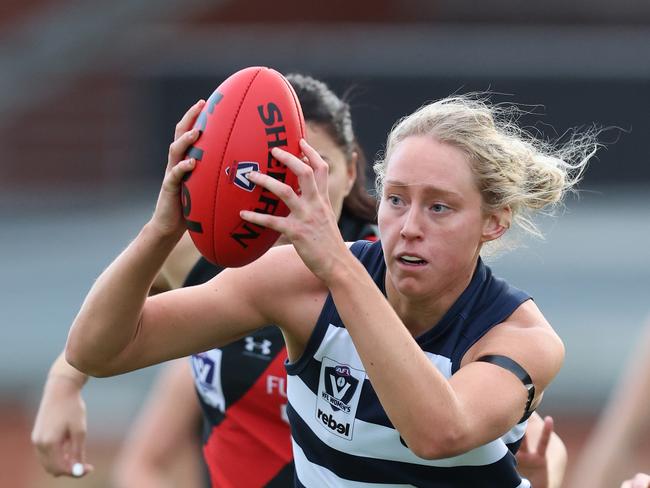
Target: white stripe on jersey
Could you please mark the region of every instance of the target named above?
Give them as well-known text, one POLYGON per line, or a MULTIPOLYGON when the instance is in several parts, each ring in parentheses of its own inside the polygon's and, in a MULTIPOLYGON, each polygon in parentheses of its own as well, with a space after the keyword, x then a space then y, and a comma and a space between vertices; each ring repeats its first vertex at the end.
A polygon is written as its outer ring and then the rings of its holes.
POLYGON ((335 488, 341 487, 350 488, 372 488, 376 487, 385 488, 412 488, 414 485, 406 484, 378 484, 347 480, 339 477, 329 470, 321 466, 315 465, 309 462, 300 446, 292 440, 295 467, 300 481, 306 488, 324 488, 322 487, 335 488))
POLYGON ((354 419, 353 438, 349 441, 330 432, 316 416, 316 395, 296 376, 288 375, 288 384, 290 395, 290 402, 295 411, 324 444, 339 451, 352 455, 438 467, 471 466, 479 466, 494 463, 503 457, 507 451, 507 446, 499 439, 457 456, 442 459, 428 460, 419 457, 401 443, 396 429, 363 421, 358 418, 354 419))
POLYGON ((524 435, 526 431, 528 420, 514 426, 511 430, 501 437, 501 439, 504 443, 509 444, 513 443, 521 439, 524 435))
POLYGON ((347 329, 329 324, 326 332, 318 348, 313 355, 313 358, 318 361, 322 361, 325 355, 325 350, 336 351, 336 356, 345 358, 347 364, 354 369, 365 370, 360 358, 350 337, 347 329))
MULTIPOLYGON (((325 349, 331 350, 335 350, 337 357, 342 357, 346 358, 346 363, 354 369, 365 370, 347 329, 330 324, 318 348, 313 355, 313 359, 321 362, 326 354, 325 349)), ((451 371, 452 365, 450 359, 444 356, 425 351, 423 351, 428 358, 448 380, 451 376, 451 371)))
POLYGON ((452 368, 452 364, 450 359, 444 356, 432 353, 427 351, 423 351, 430 361, 438 370, 447 379, 451 378, 452 374, 451 372, 452 368))

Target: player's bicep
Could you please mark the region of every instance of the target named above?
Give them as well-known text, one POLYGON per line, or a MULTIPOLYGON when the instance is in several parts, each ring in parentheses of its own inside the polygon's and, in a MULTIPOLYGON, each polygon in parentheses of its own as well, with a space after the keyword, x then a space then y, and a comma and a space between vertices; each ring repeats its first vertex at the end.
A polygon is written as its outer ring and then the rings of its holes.
POLYGON ((115 374, 226 345, 265 325, 274 324, 281 326, 286 337, 299 344, 305 342, 311 331, 317 313, 309 300, 306 304, 305 297, 312 297, 315 290, 322 288, 322 284, 302 263, 292 246, 282 246, 270 250, 256 261, 242 268, 227 268, 208 282, 201 285, 175 290, 148 298, 143 308, 139 325, 131 343, 116 360, 120 368, 112 368, 115 374), (300 308, 295 303, 304 303, 300 308))
POLYGON ((478 342, 473 352, 472 360, 465 363, 450 381, 467 417, 468 427, 475 439, 487 442, 503 435, 522 419, 537 404, 545 389, 559 371, 564 355, 563 345, 550 329, 545 327, 533 328, 521 328, 514 326, 506 326, 478 342), (488 357, 504 360, 479 360, 488 357))
POLYGON ((449 380, 461 406, 468 434, 467 444, 474 446, 482 445, 503 435, 513 427, 521 418, 525 410, 528 395, 527 391, 517 377, 510 372, 492 364, 477 362, 473 362, 462 368, 449 380))
POLYGON ((143 307, 137 329, 130 343, 115 360, 112 366, 113 374, 132 370, 227 344, 265 324, 264 315, 257 302, 249 297, 255 295, 257 288, 252 284, 246 286, 242 283, 248 278, 237 276, 242 274, 240 270, 224 270, 212 280, 202 285, 174 290, 148 298, 143 307))

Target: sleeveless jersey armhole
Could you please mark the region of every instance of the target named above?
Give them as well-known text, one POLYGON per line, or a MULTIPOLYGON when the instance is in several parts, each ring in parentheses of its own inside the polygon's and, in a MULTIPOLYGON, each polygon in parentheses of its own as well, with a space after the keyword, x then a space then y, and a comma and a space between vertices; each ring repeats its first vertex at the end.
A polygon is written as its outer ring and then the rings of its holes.
MULTIPOLYGON (((288 375, 299 375, 309 363, 310 360, 318 349, 327 331, 328 323, 338 317, 338 313, 335 306, 331 293, 328 293, 324 304, 313 331, 308 340, 305 349, 296 361, 291 362, 287 359, 285 363, 285 369, 288 375)), ((360 260, 363 252, 367 249, 371 242, 361 240, 354 242, 350 247, 350 251, 360 260)))

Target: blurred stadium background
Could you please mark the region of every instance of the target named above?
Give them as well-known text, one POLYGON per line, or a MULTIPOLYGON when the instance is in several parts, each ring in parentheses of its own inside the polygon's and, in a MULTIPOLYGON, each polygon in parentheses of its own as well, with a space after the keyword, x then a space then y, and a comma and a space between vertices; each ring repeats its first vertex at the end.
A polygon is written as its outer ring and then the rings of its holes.
POLYGON ((529 127, 551 137, 594 123, 613 128, 602 135, 607 146, 590 168, 577 198, 569 198, 561 219, 542 219, 547 240, 531 242, 494 262, 497 272, 532 293, 566 342, 568 356, 562 372, 545 396, 540 412, 556 416, 556 428, 569 447, 573 459, 623 367, 650 308, 650 32, 650 3, 642 0, 588 0, 528 2, 509 0, 400 0, 304 2, 299 1, 97 0, 5 0, 0 7, 0 219, 1 278, 0 283, 0 486, 13 487, 106 486, 111 461, 157 370, 153 368, 116 378, 90 381, 85 394, 89 412, 89 458, 98 471, 82 481, 52 480, 42 473, 29 446, 29 434, 48 367, 63 347, 68 327, 94 278, 129 241, 152 211, 174 125, 189 104, 208 95, 228 74, 248 65, 267 65, 284 72, 301 71, 326 80, 340 93, 349 89, 357 131, 370 159, 380 150, 391 123, 427 101, 455 92, 491 90, 497 99, 522 104, 538 115, 530 118, 529 127))

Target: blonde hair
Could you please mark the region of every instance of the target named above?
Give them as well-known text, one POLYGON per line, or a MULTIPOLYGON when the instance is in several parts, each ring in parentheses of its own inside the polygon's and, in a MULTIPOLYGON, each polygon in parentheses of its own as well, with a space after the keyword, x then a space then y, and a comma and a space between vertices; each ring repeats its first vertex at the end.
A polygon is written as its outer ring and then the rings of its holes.
POLYGON ((573 189, 582 176, 588 162, 600 146, 596 138, 598 132, 595 128, 581 133, 574 132, 566 143, 560 144, 542 140, 533 136, 518 126, 517 121, 523 112, 514 105, 491 105, 485 95, 470 94, 446 98, 426 105, 397 122, 388 135, 385 155, 374 164, 377 191, 381 195, 387 165, 396 146, 409 136, 430 136, 441 142, 452 145, 465 153, 471 165, 483 202, 484 210, 492 211, 509 206, 512 212, 512 224, 529 234, 542 237, 542 233, 532 219, 533 214, 541 210, 549 211, 561 202, 566 192, 573 189))

